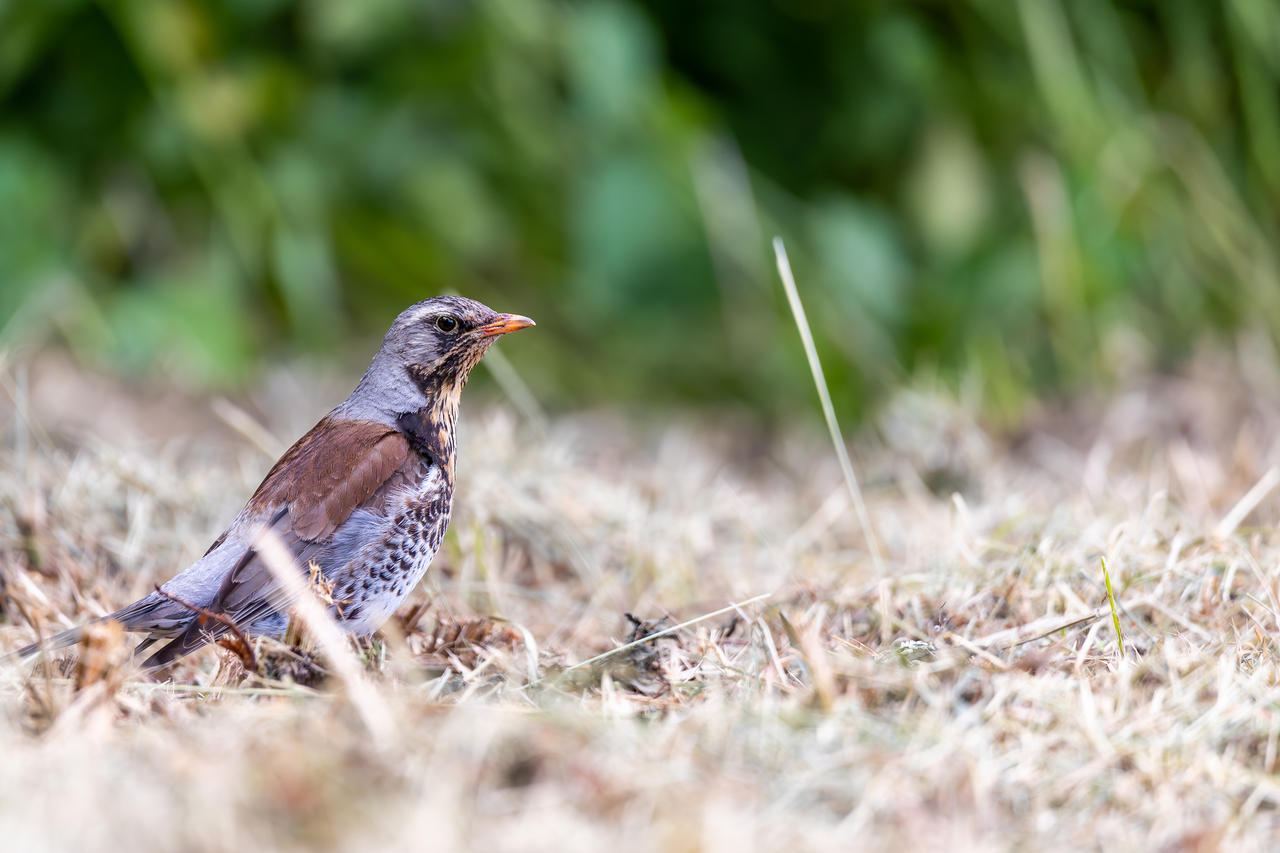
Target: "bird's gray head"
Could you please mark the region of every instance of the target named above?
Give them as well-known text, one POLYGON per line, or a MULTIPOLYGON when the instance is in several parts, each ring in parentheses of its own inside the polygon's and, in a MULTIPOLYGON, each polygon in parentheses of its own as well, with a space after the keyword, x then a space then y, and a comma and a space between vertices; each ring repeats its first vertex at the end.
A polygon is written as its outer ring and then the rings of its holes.
POLYGON ((347 416, 391 422, 396 416, 433 404, 450 404, 456 408, 457 396, 474 366, 500 335, 535 325, 531 319, 519 315, 499 313, 476 301, 458 296, 438 296, 416 303, 401 313, 392 324, 362 381, 348 401, 338 408, 347 416))

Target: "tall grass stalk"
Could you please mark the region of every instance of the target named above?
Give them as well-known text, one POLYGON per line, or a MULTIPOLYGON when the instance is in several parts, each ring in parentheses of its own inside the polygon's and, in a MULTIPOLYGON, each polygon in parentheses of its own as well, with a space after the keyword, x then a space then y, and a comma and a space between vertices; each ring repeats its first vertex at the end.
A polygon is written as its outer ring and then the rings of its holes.
POLYGON ((884 576, 885 568, 879 544, 866 508, 862 493, 843 439, 808 321, 797 289, 782 238, 776 235, 772 241, 778 270, 803 345, 833 444, 862 529, 878 573, 884 576))

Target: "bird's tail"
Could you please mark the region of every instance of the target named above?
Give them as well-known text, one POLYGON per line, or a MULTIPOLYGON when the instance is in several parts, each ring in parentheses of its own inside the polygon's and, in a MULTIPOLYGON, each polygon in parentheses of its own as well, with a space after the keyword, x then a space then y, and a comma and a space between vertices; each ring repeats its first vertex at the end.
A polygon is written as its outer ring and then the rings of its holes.
MULTIPOLYGON (((0 657, 0 663, 22 663, 39 654, 54 652, 81 642, 88 627, 110 620, 119 622, 126 631, 148 633, 157 638, 169 638, 183 632, 193 617, 189 609, 153 592, 126 607, 104 616, 92 620, 21 648, 16 651, 0 657)), ((145 641, 134 651, 140 654, 155 641, 145 641)), ((151 664, 146 668, 153 668, 156 664, 151 664)))
POLYGON ((21 663, 41 653, 53 652, 74 645, 82 639, 86 628, 90 625, 100 622, 109 617, 104 617, 63 631, 53 636, 27 645, 15 651, 0 657, 0 662, 7 663, 21 663))
MULTIPOLYGON (((86 631, 90 626, 109 620, 112 616, 106 616, 63 631, 44 640, 29 644, 14 651, 0 656, 0 665, 25 663, 38 655, 52 653, 79 643, 84 637, 86 631)), ((133 650, 134 660, 141 661, 146 651, 157 642, 167 638, 161 637, 149 637, 142 640, 133 650)), ((173 655, 159 661, 154 654, 152 658, 141 664, 144 670, 154 669, 173 660, 173 655)))

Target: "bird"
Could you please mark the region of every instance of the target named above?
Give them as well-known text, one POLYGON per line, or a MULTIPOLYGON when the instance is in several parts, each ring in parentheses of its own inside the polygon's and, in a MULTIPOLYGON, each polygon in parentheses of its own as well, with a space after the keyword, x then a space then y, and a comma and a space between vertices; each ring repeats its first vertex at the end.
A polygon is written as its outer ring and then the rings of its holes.
POLYGON ((443 540, 451 512, 456 460, 455 431, 461 392, 473 368, 499 336, 535 325, 527 316, 499 313, 474 300, 446 294, 415 303, 397 316, 356 388, 277 460, 239 513, 198 560, 142 598, 110 614, 16 651, 21 659, 79 643, 89 624, 110 620, 145 636, 133 652, 146 671, 164 666, 235 630, 246 636, 277 636, 284 633, 293 601, 256 546, 264 528, 275 532, 304 571, 317 572, 332 601, 328 606, 334 621, 349 634, 364 636, 378 631, 423 577, 443 540))

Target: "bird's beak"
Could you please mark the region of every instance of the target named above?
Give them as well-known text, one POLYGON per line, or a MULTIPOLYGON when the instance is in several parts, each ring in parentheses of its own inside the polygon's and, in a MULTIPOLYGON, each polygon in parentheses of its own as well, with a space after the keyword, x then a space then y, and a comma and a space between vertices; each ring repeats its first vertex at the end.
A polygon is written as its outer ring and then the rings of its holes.
POLYGON ((476 329, 479 335, 486 337, 502 335, 536 325, 533 320, 525 316, 510 314, 500 314, 495 320, 476 329))

